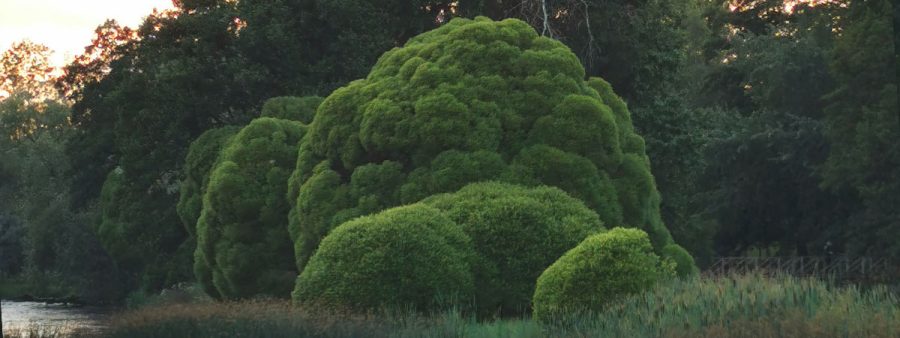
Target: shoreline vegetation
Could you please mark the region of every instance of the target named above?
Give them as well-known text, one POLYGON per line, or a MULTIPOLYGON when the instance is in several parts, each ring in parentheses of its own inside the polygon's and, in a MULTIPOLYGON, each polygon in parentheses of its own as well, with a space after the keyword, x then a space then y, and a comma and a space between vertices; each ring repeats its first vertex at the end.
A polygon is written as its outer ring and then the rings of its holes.
POLYGON ((41 290, 18 278, 9 278, 7 279, 0 279, 0 299, 7 301, 22 302, 34 302, 50 304, 60 304, 72 306, 80 306, 91 305, 74 295, 69 294, 67 295, 55 290, 41 290))
POLYGON ((900 303, 896 294, 883 285, 864 289, 857 286, 835 286, 819 280, 804 278, 745 275, 743 276, 682 279, 661 283, 649 291, 617 301, 599 313, 571 314, 542 323, 527 316, 478 321, 473 315, 454 309, 428 314, 418 314, 410 309, 392 309, 361 314, 337 311, 323 311, 313 306, 294 305, 287 300, 253 300, 238 302, 215 302, 207 300, 185 303, 183 299, 176 301, 161 301, 114 316, 103 333, 70 331, 48 328, 22 328, 29 331, 7 331, 5 336, 57 337, 234 337, 291 337, 306 336, 329 337, 895 337, 900 336, 900 303))

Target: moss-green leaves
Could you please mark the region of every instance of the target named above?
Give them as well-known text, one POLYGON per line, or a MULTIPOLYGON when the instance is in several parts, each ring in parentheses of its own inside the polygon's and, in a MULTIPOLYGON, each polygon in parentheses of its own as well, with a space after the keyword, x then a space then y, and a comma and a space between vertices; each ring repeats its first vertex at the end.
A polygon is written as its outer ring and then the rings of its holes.
POLYGON ((288 193, 294 204, 290 218, 291 233, 294 240, 298 267, 302 268, 328 230, 346 220, 441 193, 452 192, 469 183, 492 180, 521 184, 555 186, 585 203, 608 224, 625 224, 647 230, 657 249, 673 241, 659 217, 659 199, 640 136, 634 133, 627 108, 605 81, 598 79, 584 80, 585 73, 576 56, 560 42, 541 37, 525 23, 517 20, 493 21, 479 17, 475 20, 455 19, 441 27, 413 38, 404 46, 385 53, 365 79, 355 81, 335 91, 323 101, 300 150, 288 193), (377 193, 364 182, 379 182, 377 193))
POLYGON ((605 233, 589 237, 576 247, 570 250, 543 272, 537 282, 533 300, 535 318, 542 321, 551 321, 557 316, 587 311, 601 311, 610 302, 621 299, 628 295, 648 290, 658 281, 674 275, 673 266, 655 255, 646 233, 636 229, 615 228, 605 233))
POLYGON ((422 202, 441 210, 461 228, 472 239, 478 259, 474 267, 476 286, 476 307, 481 314, 519 314, 528 311, 536 280, 541 272, 566 251, 591 234, 604 230, 598 216, 580 201, 569 196, 559 189, 549 187, 527 188, 515 185, 488 182, 469 185, 455 193, 435 195, 422 202))
POLYGON ((285 216, 290 208, 285 198, 288 178, 296 160, 296 149, 307 128, 298 122, 268 118, 258 118, 242 129, 222 152, 218 161, 210 176, 203 202, 203 209, 197 225, 198 252, 195 256, 195 273, 200 282, 213 285, 203 285, 207 289, 214 289, 225 298, 234 299, 265 295, 277 297, 288 297, 296 274, 292 251, 292 246, 287 231, 285 216))
MULTIPOLYGON (((531 188, 496 182, 482 182, 468 185, 455 193, 434 195, 417 204, 389 209, 380 213, 351 220, 340 225, 328 234, 298 279, 293 299, 302 302, 321 302, 362 310, 376 309, 387 306, 414 306, 421 311, 436 310, 435 297, 455 297, 456 305, 474 306, 480 315, 520 314, 529 310, 536 280, 542 271, 566 251, 591 234, 604 230, 598 216, 581 202, 552 187, 531 188)), ((390 170, 395 165, 387 164, 364 170, 390 170)))
POLYGON ((185 178, 181 184, 180 198, 176 208, 179 216, 189 235, 194 236, 196 227, 202 208, 202 198, 209 180, 209 176, 212 170, 221 150, 229 143, 231 138, 239 131, 239 127, 230 126, 208 130, 192 142, 185 160, 185 178))
POLYGON ((357 310, 381 309, 386 307, 409 308, 426 311, 468 300, 473 292, 473 282, 470 266, 474 254, 470 240, 454 222, 434 208, 419 204, 389 209, 381 213, 349 221, 334 229, 330 235, 323 240, 320 248, 299 277, 293 294, 295 300, 357 310))
POLYGON ((316 108, 321 104, 323 98, 317 96, 297 97, 286 96, 282 97, 277 97, 269 99, 264 103, 261 113, 261 117, 269 117, 300 122, 304 124, 310 124, 315 115, 316 108))
POLYGON ((668 244, 661 251, 661 257, 672 260, 676 267, 676 273, 678 277, 691 277, 699 275, 699 270, 696 265, 692 256, 682 247, 676 244, 668 244))

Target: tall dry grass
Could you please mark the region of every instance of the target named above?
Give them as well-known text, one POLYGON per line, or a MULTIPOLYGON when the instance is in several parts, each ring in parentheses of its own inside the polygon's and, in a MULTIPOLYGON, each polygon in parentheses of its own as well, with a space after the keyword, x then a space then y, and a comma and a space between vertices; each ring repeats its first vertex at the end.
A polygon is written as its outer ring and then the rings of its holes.
POLYGON ((83 327, 75 323, 70 323, 66 322, 58 324, 52 324, 32 322, 24 325, 4 325, 3 336, 5 338, 72 338, 95 337, 101 335, 95 330, 83 327))
POLYGON ((896 295, 881 287, 864 290, 854 287, 835 287, 817 280, 782 277, 740 276, 728 278, 680 280, 660 285, 651 291, 622 300, 601 313, 584 313, 558 318, 551 324, 542 324, 528 318, 481 321, 456 311, 427 316, 408 310, 396 310, 365 314, 354 314, 311 306, 294 306, 286 301, 262 301, 191 304, 150 307, 123 314, 115 318, 107 334, 112 337, 443 337, 753 337, 900 337, 900 304, 896 295))

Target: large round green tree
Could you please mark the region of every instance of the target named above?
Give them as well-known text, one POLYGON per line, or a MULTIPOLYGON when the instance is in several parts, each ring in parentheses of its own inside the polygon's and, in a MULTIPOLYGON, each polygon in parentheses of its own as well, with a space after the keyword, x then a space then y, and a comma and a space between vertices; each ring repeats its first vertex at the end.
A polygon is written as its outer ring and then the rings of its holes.
POLYGON ((519 20, 493 21, 480 17, 474 20, 456 19, 439 28, 410 39, 404 47, 385 52, 367 77, 338 89, 324 100, 299 151, 297 165, 289 183, 288 196, 295 201, 290 217, 290 231, 295 243, 298 267, 302 269, 324 235, 335 226, 347 220, 401 204, 414 202, 434 194, 454 191, 473 181, 497 180, 528 185, 549 185, 558 187, 595 210, 606 224, 638 227, 648 232, 657 250, 673 241, 659 216, 659 198, 641 137, 635 134, 625 105, 602 79, 585 80, 585 72, 578 59, 562 42, 539 36, 530 26, 519 20))
POLYGON ((306 131, 306 126, 299 122, 262 117, 253 121, 236 135, 222 152, 212 173, 203 199, 203 208, 197 226, 197 252, 195 256, 195 274, 206 289, 214 288, 222 297, 230 299, 248 298, 261 295, 288 298, 297 273, 292 257, 292 247, 287 231, 286 216, 290 207, 285 197, 286 184, 295 163, 297 145, 306 131))

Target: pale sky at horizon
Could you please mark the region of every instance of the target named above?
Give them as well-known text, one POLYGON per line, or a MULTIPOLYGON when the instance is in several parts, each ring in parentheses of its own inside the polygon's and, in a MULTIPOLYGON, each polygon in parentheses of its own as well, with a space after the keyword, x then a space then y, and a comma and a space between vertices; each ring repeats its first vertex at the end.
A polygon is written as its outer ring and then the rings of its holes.
POLYGON ((121 24, 135 28, 142 22, 143 18, 150 14, 154 8, 165 9, 173 8, 171 0, 0 0, 0 53, 6 50, 15 42, 27 39, 47 46, 55 52, 52 61, 55 66, 59 67, 64 65, 66 61, 83 52, 83 48, 90 43, 96 27, 108 19, 115 19, 121 24))

